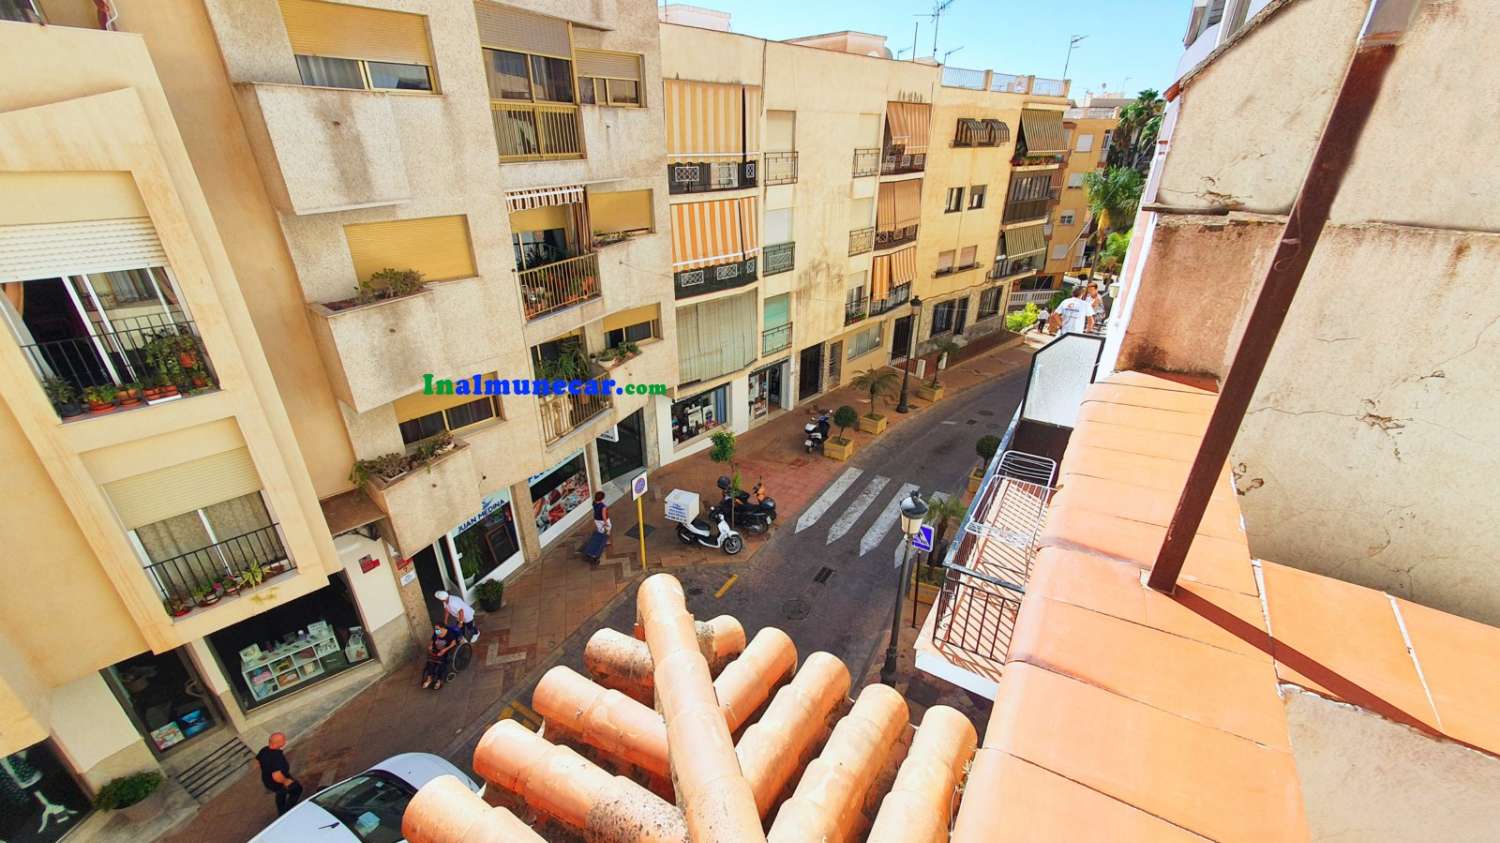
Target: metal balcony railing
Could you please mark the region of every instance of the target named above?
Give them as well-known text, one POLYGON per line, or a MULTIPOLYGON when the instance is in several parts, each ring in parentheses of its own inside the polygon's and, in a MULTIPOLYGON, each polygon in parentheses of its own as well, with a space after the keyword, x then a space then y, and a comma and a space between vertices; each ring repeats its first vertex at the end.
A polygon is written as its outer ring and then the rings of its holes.
POLYGON ((882 314, 910 301, 910 283, 905 283, 892 288, 886 297, 878 299, 872 299, 870 309, 870 316, 882 314))
POLYGON ((561 439, 610 408, 612 401, 605 388, 601 385, 598 395, 571 394, 550 396, 540 399, 539 404, 545 441, 549 445, 561 439))
POLYGON ((208 595, 217 591, 221 597, 228 588, 239 588, 233 578, 243 576, 253 568, 259 568, 263 574, 274 574, 273 567, 289 569, 296 568, 284 546, 276 523, 268 526, 146 566, 146 571, 164 600, 205 605, 208 595))
POLYGON ((913 225, 902 228, 889 230, 877 230, 875 236, 875 248, 883 249, 901 245, 914 241, 917 237, 918 225, 913 225))
POLYGON ((769 186, 796 183, 798 175, 798 153, 794 151, 787 152, 768 152, 763 154, 763 184, 769 186))
POLYGON ((936 621, 933 627, 933 643, 943 644, 1001 664, 1006 659, 1024 591, 1017 586, 979 572, 949 568, 935 605, 936 621))
POLYGON ((762 256, 761 275, 764 277, 793 270, 795 263, 795 242, 790 242, 770 245, 762 247, 762 256))
POLYGON ((872 226, 851 231, 849 235, 849 248, 848 255, 853 256, 865 253, 873 250, 875 241, 875 228, 872 226))
POLYGON ((852 177, 861 177, 874 176, 879 172, 880 166, 881 150, 877 148, 855 148, 853 155, 852 177))
POLYGON ((492 119, 502 162, 532 160, 542 160, 584 157, 583 138, 576 105, 562 104, 520 103, 511 101, 492 101, 492 119))
POLYGON ((561 261, 517 272, 525 304, 525 318, 530 320, 601 296, 597 253, 589 253, 561 261))
POLYGON ((845 326, 851 325, 860 321, 868 317, 870 301, 862 297, 855 300, 846 302, 844 321, 845 326))
POLYGON ((1064 80, 1043 78, 1033 78, 1031 85, 1031 93, 1040 96, 1063 96, 1066 89, 1066 84, 1064 80))
POLYGON ((667 163, 669 194, 678 194, 740 189, 756 187, 761 163, 757 154, 727 153, 692 154, 692 160, 674 160, 667 163))
POLYGON ((883 149, 880 174, 895 174, 917 172, 922 172, 925 168, 925 153, 907 154, 903 147, 893 147, 883 149))
POLYGON ((784 350, 790 347, 792 334, 792 324, 789 322, 784 324, 765 329, 762 333, 762 355, 770 355, 784 350))

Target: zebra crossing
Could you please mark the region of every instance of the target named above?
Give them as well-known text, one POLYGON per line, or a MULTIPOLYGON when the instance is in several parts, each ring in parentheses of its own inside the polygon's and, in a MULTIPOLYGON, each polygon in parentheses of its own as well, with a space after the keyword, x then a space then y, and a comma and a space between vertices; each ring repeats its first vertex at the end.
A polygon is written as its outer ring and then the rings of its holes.
MULTIPOLYGON (((917 483, 900 483, 891 497, 885 499, 884 495, 891 483, 891 478, 874 474, 846 505, 829 526, 824 545, 830 545, 849 535, 855 526, 877 501, 884 499, 884 504, 877 510, 879 514, 859 538, 859 556, 863 557, 883 544, 900 518, 900 502, 921 489, 917 483)), ((851 467, 845 470, 799 517, 794 532, 799 533, 817 526, 864 475, 861 469, 851 467)), ((896 541, 893 565, 898 566, 902 563, 902 541, 896 541)))

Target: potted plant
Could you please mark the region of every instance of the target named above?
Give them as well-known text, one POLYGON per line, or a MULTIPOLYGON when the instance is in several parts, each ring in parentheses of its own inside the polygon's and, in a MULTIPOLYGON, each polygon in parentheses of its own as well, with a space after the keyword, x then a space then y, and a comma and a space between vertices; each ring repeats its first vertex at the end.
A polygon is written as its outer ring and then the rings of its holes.
POLYGON ((942 566, 941 562, 935 562, 930 557, 925 563, 912 565, 912 579, 917 593, 915 599, 920 603, 929 604, 935 604, 946 578, 947 569, 942 566))
POLYGON ((141 385, 136 382, 127 382, 120 386, 117 393, 119 405, 121 408, 138 405, 141 400, 141 385))
POLYGON ((918 396, 924 400, 935 402, 942 399, 944 391, 939 379, 941 371, 946 368, 947 363, 960 347, 954 342, 947 338, 941 338, 933 341, 933 347, 938 356, 931 380, 927 384, 919 385, 917 390, 918 396))
POLYGON ((144 399, 149 403, 173 397, 178 394, 178 387, 170 381, 165 373, 157 372, 152 378, 149 385, 145 386, 143 392, 144 399))
POLYGON ((42 385, 45 393, 60 417, 64 419, 81 415, 84 411, 84 407, 79 401, 79 394, 77 388, 71 383, 58 377, 49 377, 44 379, 42 385))
POLYGON ((216 604, 222 597, 221 593, 212 585, 202 585, 193 590, 193 597, 196 603, 202 607, 207 607, 216 604))
POLYGON ((993 435, 986 435, 978 440, 976 444, 976 452, 980 459, 976 466, 971 470, 968 480, 968 492, 977 493, 988 465, 1000 446, 1002 440, 993 435))
POLYGON ((857 427, 860 431, 878 435, 886 429, 888 420, 884 415, 876 412, 877 400, 884 395, 889 402, 889 394, 896 389, 898 378, 895 371, 887 368, 871 368, 856 375, 851 382, 854 387, 868 393, 870 406, 868 412, 859 418, 857 427))
POLYGON ((114 403, 118 390, 111 384, 87 387, 84 391, 84 397, 88 404, 89 412, 93 414, 103 414, 114 410, 114 403))
POLYGON ((361 485, 371 480, 378 480, 381 484, 386 485, 394 482, 406 474, 411 468, 411 459, 401 453, 391 452, 372 459, 356 461, 351 472, 351 481, 361 485))
POLYGON ((161 789, 164 779, 161 773, 154 771, 142 771, 111 780, 100 789, 94 800, 95 807, 101 810, 119 810, 133 823, 141 823, 154 818, 161 813, 165 803, 165 791, 161 789))
POLYGON ((285 560, 277 560, 263 567, 263 579, 268 579, 275 576, 290 570, 290 564, 285 560))
POLYGON ((833 417, 833 423, 839 427, 839 435, 831 438, 825 443, 824 452, 830 458, 841 461, 846 461, 854 454, 854 442, 846 437, 846 430, 858 423, 858 414, 853 408, 847 405, 842 405, 835 410, 833 417))
POLYGON ((163 604, 164 609, 174 618, 182 617, 190 613, 193 608, 192 604, 187 600, 177 595, 173 595, 164 599, 163 604))
POLYGON ((261 584, 265 578, 266 574, 259 562, 255 562, 248 568, 239 575, 242 590, 252 588, 261 584))
POLYGON ((493 612, 502 608, 504 589, 503 583, 498 580, 492 579, 480 582, 476 589, 477 598, 481 608, 488 612, 493 612))
POLYGON ((733 432, 727 429, 719 428, 710 434, 711 446, 708 454, 711 461, 723 465, 729 465, 730 490, 733 493, 738 493, 741 487, 740 478, 735 460, 737 444, 733 432))

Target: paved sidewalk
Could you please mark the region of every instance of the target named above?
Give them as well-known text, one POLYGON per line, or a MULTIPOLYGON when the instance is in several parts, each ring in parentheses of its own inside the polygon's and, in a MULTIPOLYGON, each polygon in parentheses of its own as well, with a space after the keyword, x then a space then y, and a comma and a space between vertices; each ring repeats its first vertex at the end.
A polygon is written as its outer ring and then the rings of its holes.
MULTIPOLYGON (((578 552, 592 525, 587 521, 559 540, 506 585, 504 607, 477 617, 481 633, 471 667, 439 692, 419 688, 420 664, 398 665, 307 733, 292 738, 287 751, 294 773, 310 793, 399 752, 419 751, 445 754, 466 770, 475 720, 512 717, 535 728, 537 717, 516 695, 529 686, 569 638, 641 576, 638 539, 626 533, 636 526, 634 508, 627 497, 611 507, 616 534, 600 566, 590 567, 578 552)), ((802 450, 803 428, 808 412, 800 408, 777 416, 738 438, 737 466, 746 486, 762 479, 777 502, 779 517, 773 532, 787 527, 846 465, 802 450)), ((707 507, 717 500, 716 478, 727 471, 710 461, 704 452, 652 472, 646 504, 648 572, 749 565, 770 536, 747 537, 746 549, 736 556, 682 545, 664 516, 662 500, 673 487, 698 491, 707 507)), ((195 818, 164 839, 173 843, 242 843, 276 818, 271 795, 264 791, 252 763, 246 773, 203 806, 195 818)), ((942 376, 948 401, 958 400, 963 390, 1024 366, 1031 356, 1008 336, 971 342, 942 376)), ((821 396, 816 403, 824 408, 847 404, 865 412, 865 397, 846 387, 821 396)), ((913 377, 910 414, 882 408, 892 427, 912 423, 930 404, 916 399, 913 377)), ((861 449, 874 437, 851 430, 848 434, 861 449)))

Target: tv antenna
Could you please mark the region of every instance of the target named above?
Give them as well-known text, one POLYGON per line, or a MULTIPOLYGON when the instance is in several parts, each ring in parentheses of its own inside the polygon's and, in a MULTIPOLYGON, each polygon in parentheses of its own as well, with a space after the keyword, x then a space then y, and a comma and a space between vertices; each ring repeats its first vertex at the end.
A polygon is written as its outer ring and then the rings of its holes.
POLYGON ((944 13, 956 0, 935 0, 932 12, 924 15, 915 15, 918 17, 927 17, 932 20, 933 26, 933 39, 932 54, 935 59, 937 53, 937 49, 939 25, 941 17, 944 13))
POLYGON ((1068 68, 1070 64, 1071 54, 1080 42, 1088 37, 1086 34, 1082 35, 1075 34, 1070 37, 1068 49, 1062 78, 1067 79, 1068 68))

